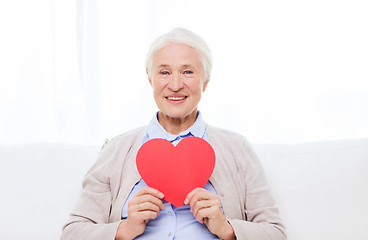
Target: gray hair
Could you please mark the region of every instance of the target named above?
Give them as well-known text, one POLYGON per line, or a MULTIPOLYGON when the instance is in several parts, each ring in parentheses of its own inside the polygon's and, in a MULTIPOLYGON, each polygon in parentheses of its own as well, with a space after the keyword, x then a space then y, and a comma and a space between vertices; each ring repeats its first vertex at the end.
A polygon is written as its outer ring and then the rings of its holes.
POLYGON ((156 53, 161 49, 170 43, 178 43, 185 44, 193 48, 197 53, 202 63, 205 75, 205 80, 209 80, 212 68, 212 58, 211 53, 209 48, 202 38, 190 31, 182 28, 175 28, 169 32, 159 37, 152 43, 150 48, 146 56, 146 60, 145 65, 149 76, 151 76, 152 65, 153 63, 153 59, 156 53))

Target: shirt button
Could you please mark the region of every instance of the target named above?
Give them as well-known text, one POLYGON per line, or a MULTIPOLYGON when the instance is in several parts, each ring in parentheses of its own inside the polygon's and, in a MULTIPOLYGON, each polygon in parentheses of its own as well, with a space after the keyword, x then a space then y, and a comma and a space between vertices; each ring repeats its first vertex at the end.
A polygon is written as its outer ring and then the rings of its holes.
POLYGON ((220 197, 224 197, 224 193, 219 194, 222 196, 220 197))
POLYGON ((170 215, 173 213, 170 211, 167 213, 170 215))
POLYGON ((167 234, 169 235, 168 236, 170 237, 171 236, 171 232, 167 234))

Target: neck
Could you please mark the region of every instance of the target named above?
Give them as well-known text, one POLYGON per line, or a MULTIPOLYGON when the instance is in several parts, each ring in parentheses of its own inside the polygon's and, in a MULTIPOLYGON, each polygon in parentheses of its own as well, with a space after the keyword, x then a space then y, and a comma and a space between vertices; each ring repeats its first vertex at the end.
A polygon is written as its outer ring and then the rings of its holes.
POLYGON ((195 110, 189 115, 182 118, 174 118, 166 115, 160 111, 158 115, 158 120, 159 122, 167 132, 176 135, 192 126, 196 120, 197 116, 197 110, 195 110))

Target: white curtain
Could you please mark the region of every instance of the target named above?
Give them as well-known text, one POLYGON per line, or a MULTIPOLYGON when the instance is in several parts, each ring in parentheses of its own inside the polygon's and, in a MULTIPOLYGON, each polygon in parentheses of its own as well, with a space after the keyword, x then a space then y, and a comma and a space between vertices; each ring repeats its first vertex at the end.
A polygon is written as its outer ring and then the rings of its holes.
POLYGON ((204 119, 210 124, 236 131, 244 135, 254 142, 290 143, 331 139, 368 137, 368 44, 368 2, 363 0, 343 1, 322 0, 302 1, 275 1, 269 0, 253 1, 165 0, 157 1, 82 0, 0 0, 0 144, 39 142, 68 142, 84 144, 101 144, 104 140, 125 131, 148 123, 156 109, 145 73, 144 60, 149 43, 157 36, 175 27, 183 27, 193 30, 206 40, 213 52, 214 68, 210 83, 200 104, 204 119))
POLYGON ((96 1, 70 0, 37 0, 33 1, 21 0, 14 1, 1 1, 0 44, 0 65, 1 69, 0 74, 1 83, 0 88, 1 110, 0 141, 4 144, 30 142, 90 142, 99 132, 99 99, 97 53, 97 10, 96 1))

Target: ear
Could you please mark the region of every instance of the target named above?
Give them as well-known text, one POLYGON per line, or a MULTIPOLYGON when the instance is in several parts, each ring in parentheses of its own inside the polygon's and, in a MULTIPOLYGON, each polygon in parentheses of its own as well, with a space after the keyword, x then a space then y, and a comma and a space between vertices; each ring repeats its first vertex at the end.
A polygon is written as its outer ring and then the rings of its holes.
POLYGON ((151 86, 152 86, 152 81, 150 77, 147 69, 146 68, 146 72, 148 79, 148 80, 151 86))
POLYGON ((209 81, 209 79, 205 80, 205 81, 202 88, 202 92, 204 92, 206 89, 208 85, 209 81))

